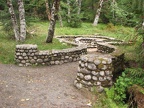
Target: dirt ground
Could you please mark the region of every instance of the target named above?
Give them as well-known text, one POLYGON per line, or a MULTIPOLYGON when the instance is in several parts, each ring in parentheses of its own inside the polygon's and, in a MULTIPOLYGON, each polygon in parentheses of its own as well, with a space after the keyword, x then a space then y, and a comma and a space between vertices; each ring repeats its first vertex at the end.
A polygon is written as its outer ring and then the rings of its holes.
POLYGON ((69 63, 61 65, 49 66, 28 67, 19 67, 15 65, 8 65, 0 64, 0 108, 90 108, 88 104, 90 99, 87 93, 77 89, 74 87, 73 82, 76 76, 78 64, 79 63, 75 62, 73 63, 69 63))

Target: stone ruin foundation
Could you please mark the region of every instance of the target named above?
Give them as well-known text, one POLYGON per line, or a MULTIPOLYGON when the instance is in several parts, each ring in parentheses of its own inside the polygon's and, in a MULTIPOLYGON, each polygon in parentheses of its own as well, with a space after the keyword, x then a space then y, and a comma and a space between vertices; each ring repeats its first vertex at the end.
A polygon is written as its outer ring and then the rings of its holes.
POLYGON ((79 89, 83 88, 83 87, 87 88, 91 88, 96 85, 98 92, 102 92, 103 91, 103 87, 110 87, 118 74, 122 72, 124 69, 124 54, 115 56, 110 54, 114 52, 118 49, 116 47, 111 44, 123 44, 123 41, 116 40, 112 38, 104 37, 100 36, 100 37, 95 36, 93 37, 86 37, 88 38, 82 37, 78 37, 77 39, 77 36, 72 38, 66 37, 59 37, 58 39, 62 42, 76 46, 75 47, 67 49, 59 50, 49 50, 39 51, 37 47, 37 45, 27 44, 17 45, 16 48, 15 55, 15 59, 16 63, 20 66, 39 65, 56 65, 65 63, 70 62, 74 62, 79 60, 79 63, 78 70, 76 78, 74 82, 74 85, 79 89), (87 54, 88 48, 96 48, 96 52, 87 54), (69 41, 69 40, 73 40, 74 41, 69 41))
POLYGON ((76 80, 75 78, 74 85, 79 89, 81 89, 83 87, 91 87, 95 86, 99 87, 100 92, 102 89, 103 91, 103 87, 108 87, 112 85, 112 81, 113 73, 112 75, 113 70, 112 59, 113 57, 109 55, 109 56, 100 55, 88 54, 90 55, 85 55, 81 56, 79 63, 79 65, 76 80))
POLYGON ((87 48, 86 46, 82 46, 71 48, 60 50, 49 50, 39 51, 37 47, 37 45, 27 44, 21 44, 23 45, 18 45, 16 46, 15 59, 16 63, 20 66, 24 66, 37 65, 56 65, 65 63, 70 62, 74 62, 79 60, 80 56, 87 53, 87 48))

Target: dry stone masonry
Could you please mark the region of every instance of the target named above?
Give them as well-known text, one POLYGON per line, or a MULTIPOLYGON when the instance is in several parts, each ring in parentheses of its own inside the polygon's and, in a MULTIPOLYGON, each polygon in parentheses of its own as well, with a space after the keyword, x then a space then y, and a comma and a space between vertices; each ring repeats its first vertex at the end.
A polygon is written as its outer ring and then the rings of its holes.
POLYGON ((112 59, 113 57, 112 56, 108 56, 96 55, 91 54, 89 55, 85 55, 81 56, 79 63, 78 71, 76 79, 74 82, 74 85, 79 89, 83 87, 91 87, 96 86, 100 88, 101 90, 103 87, 107 87, 112 85, 112 79, 113 75, 112 74, 113 70, 112 59))
POLYGON ((120 55, 113 55, 111 54, 117 50, 117 48, 112 44, 123 44, 123 41, 117 40, 113 38, 106 37, 102 36, 89 36, 85 37, 79 36, 59 36, 61 37, 57 37, 60 41, 75 46, 75 47, 67 49, 59 50, 55 50, 39 51, 37 47, 37 45, 25 44, 21 45, 17 45, 16 48, 15 58, 16 62, 19 66, 40 65, 56 65, 65 63, 70 62, 78 61, 79 59, 79 63, 78 70, 76 78, 74 82, 74 85, 79 89, 84 87, 89 88, 96 86, 99 93, 103 91, 103 87, 107 87, 111 86, 117 75, 118 74, 124 70, 124 54, 120 55), (97 53, 91 53, 87 54, 87 48, 93 48, 97 49, 96 52, 100 52, 99 54, 97 53))
POLYGON ((78 61, 81 55, 86 54, 87 52, 87 48, 86 46, 82 46, 66 49, 60 50, 56 50, 40 51, 38 50, 37 45, 28 44, 24 44, 22 45, 17 45, 16 48, 15 58, 16 62, 19 66, 23 66, 36 65, 56 65, 65 63, 69 62, 78 61))

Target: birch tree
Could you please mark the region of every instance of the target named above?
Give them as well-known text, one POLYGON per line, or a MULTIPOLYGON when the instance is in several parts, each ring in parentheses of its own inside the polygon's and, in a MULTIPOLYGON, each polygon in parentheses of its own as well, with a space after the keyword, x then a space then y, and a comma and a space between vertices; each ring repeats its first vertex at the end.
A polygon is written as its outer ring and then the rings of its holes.
POLYGON ((81 10, 81 6, 82 0, 77 0, 78 4, 78 15, 79 15, 81 10))
POLYGON ((46 8, 46 12, 48 16, 48 20, 50 21, 51 17, 50 12, 48 0, 45 0, 46 8))
POLYGON ((51 18, 48 31, 48 35, 46 39, 46 43, 52 43, 54 34, 56 21, 58 14, 59 7, 60 3, 60 0, 54 0, 53 5, 51 11, 51 18))
POLYGON ((99 3, 99 8, 97 10, 93 24, 95 26, 97 26, 99 20, 100 14, 102 8, 103 2, 105 0, 100 0, 99 3))
POLYGON ((19 16, 20 26, 20 41, 23 42, 25 41, 26 35, 26 26, 25 15, 25 11, 24 7, 23 0, 18 0, 18 4, 19 10, 18 8, 19 12, 19 16))
POLYGON ((13 29, 16 41, 24 42, 26 37, 26 27, 25 16, 25 12, 24 7, 23 0, 18 0, 18 5, 19 17, 19 21, 21 22, 18 23, 14 10, 12 2, 12 0, 7 0, 7 5, 9 9, 9 12, 11 16, 11 20, 13 25, 13 29))
POLYGON ((9 12, 10 14, 13 27, 13 29, 16 41, 19 41, 20 40, 19 33, 19 29, 17 19, 13 8, 12 1, 11 0, 7 0, 7 5, 9 9, 9 12))
POLYGON ((61 7, 59 5, 59 11, 58 18, 60 23, 60 27, 63 27, 63 22, 62 17, 60 11, 61 11, 61 7))
POLYGON ((68 24, 70 21, 70 0, 67 0, 68 10, 68 24))

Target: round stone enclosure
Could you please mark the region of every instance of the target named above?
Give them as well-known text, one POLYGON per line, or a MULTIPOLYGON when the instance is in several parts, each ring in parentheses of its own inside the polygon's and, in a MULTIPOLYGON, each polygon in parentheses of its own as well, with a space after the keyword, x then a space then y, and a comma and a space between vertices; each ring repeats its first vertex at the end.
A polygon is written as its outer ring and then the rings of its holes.
POLYGON ((78 69, 77 76, 74 82, 74 84, 77 88, 81 89, 79 88, 86 87, 90 87, 97 86, 101 88, 102 87, 107 87, 112 85, 112 79, 113 75, 112 74, 113 71, 112 58, 114 58, 110 55, 103 55, 87 54, 89 55, 85 55, 81 56, 79 63, 78 69))

